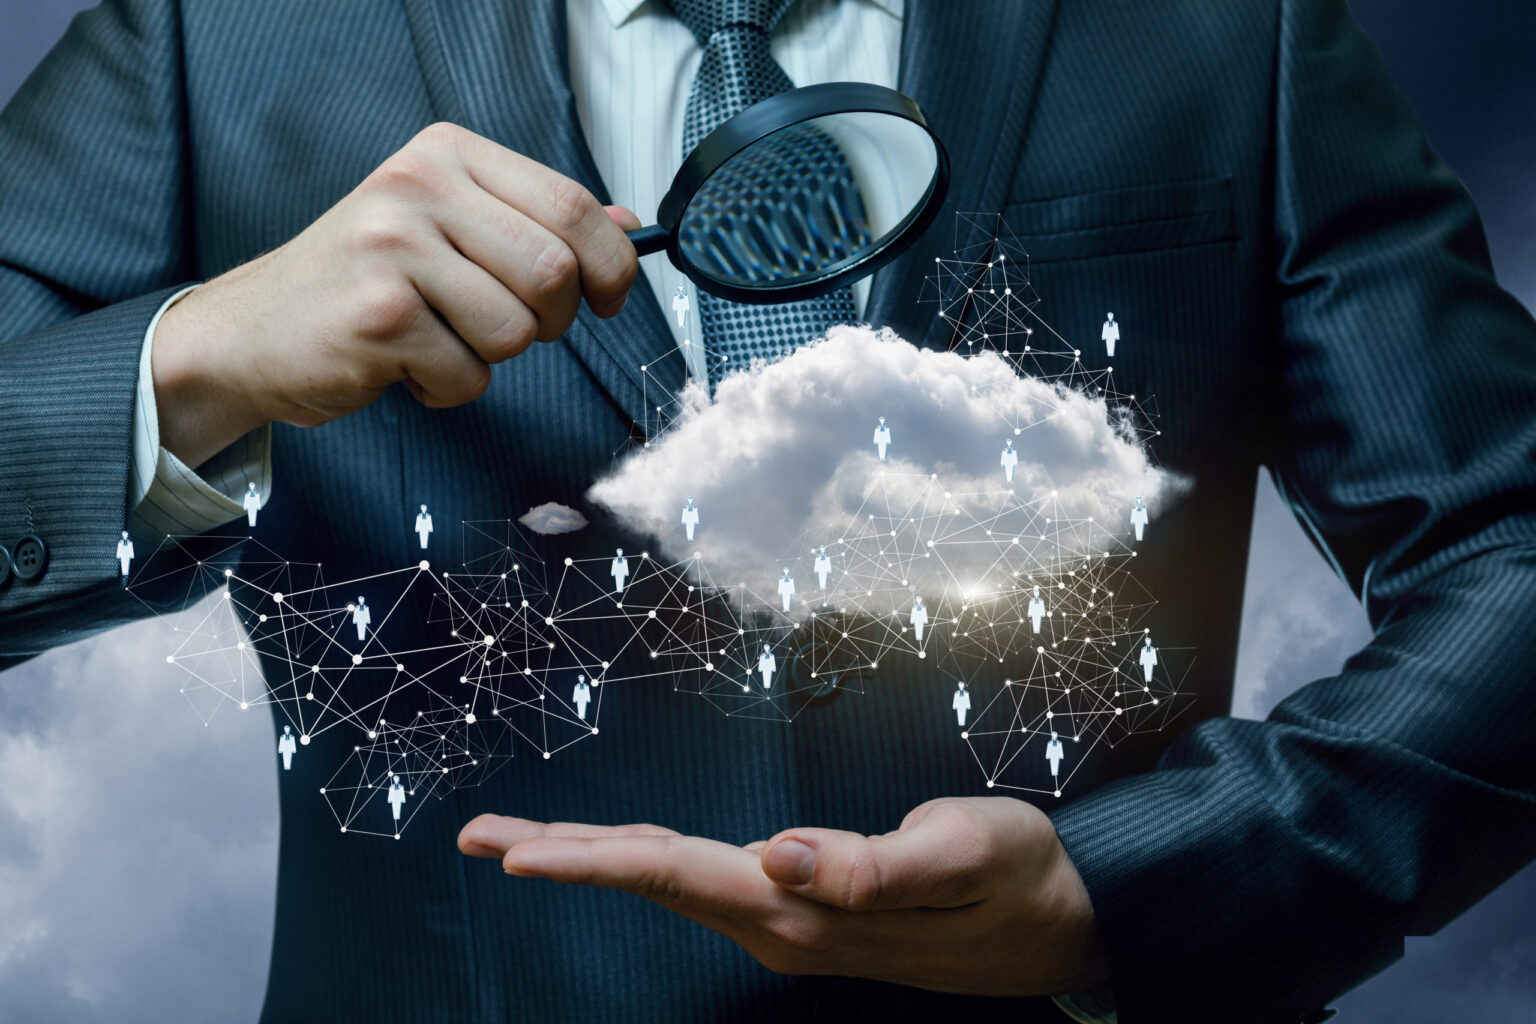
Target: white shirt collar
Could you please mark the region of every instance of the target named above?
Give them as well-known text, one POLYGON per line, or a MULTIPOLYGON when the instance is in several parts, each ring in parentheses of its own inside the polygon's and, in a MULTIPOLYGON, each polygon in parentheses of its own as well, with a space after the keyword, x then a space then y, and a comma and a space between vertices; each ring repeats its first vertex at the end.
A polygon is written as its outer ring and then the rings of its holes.
MULTIPOLYGON (((601 5, 615 28, 620 27, 653 0, 600 0, 601 5)), ((899 19, 903 18, 904 0, 853 0, 853 2, 866 2, 884 11, 892 17, 899 19)))

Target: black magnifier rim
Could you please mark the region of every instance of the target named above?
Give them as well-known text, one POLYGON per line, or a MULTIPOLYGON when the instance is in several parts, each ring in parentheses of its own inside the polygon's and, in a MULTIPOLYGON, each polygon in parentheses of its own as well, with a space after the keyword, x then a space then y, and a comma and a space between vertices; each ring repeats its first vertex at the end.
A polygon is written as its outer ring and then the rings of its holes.
POLYGON ((797 301, 818 296, 873 273, 898 257, 912 245, 934 219, 947 194, 950 173, 947 151, 915 101, 897 91, 869 83, 837 82, 802 87, 772 96, 729 118, 698 143, 679 169, 658 210, 658 225, 667 232, 666 250, 671 263, 703 290, 734 302, 761 304, 797 301), (860 112, 879 113, 903 118, 923 128, 935 145, 936 167, 925 196, 887 236, 892 240, 883 247, 872 247, 865 255, 829 274, 791 285, 758 287, 733 286, 699 270, 680 253, 678 230, 683 212, 707 179, 732 157, 755 142, 792 125, 824 116, 860 112))

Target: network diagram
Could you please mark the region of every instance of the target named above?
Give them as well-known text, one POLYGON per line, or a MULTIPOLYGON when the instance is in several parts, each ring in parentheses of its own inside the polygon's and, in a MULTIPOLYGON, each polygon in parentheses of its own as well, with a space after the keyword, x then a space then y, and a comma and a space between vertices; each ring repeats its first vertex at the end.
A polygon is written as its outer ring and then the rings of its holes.
MULTIPOLYGON (((891 409, 846 443, 869 452, 869 469, 857 502, 799 536, 750 579, 723 575, 709 553, 710 508, 686 493, 676 495, 673 535, 653 550, 587 549, 578 530, 559 538, 570 554, 556 558, 516 519, 459 522, 456 548, 435 528, 428 503, 402 510, 403 525, 419 538, 420 560, 359 578, 327 579, 320 565, 288 561, 256 539, 259 497, 246 500, 248 534, 167 538, 138 563, 127 535, 116 543, 126 588, 161 612, 167 584, 178 590, 165 660, 188 704, 205 724, 229 707, 271 709, 280 726, 275 749, 285 770, 320 736, 339 730, 352 749, 320 790, 342 832, 399 837, 427 796, 478 783, 519 755, 544 759, 600 736, 604 695, 615 686, 662 686, 716 708, 726 717, 789 724, 833 690, 879 699, 883 666, 926 679, 932 703, 913 712, 947 717, 988 789, 1059 796, 1095 747, 1165 725, 1183 704, 1181 686, 1194 654, 1154 633, 1156 601, 1133 576, 1137 547, 1156 526, 1142 495, 1128 494, 1115 518, 1079 515, 1053 492, 1020 491, 1015 475, 1052 409, 999 419, 996 448, 971 455, 991 468, 988 484, 969 474, 916 473, 903 461, 902 410, 891 409), (403 631, 394 624, 424 609, 426 619, 403 631), (1002 665, 1003 685, 983 670, 1002 665)), ((1114 390, 1112 368, 1089 370, 1077 350, 1039 317, 1027 259, 999 218, 960 217, 959 231, 983 224, 984 241, 935 260, 924 297, 951 331, 950 350, 995 352, 1021 377, 1047 382, 1063 404, 1085 394, 1104 402, 1121 436, 1144 448, 1158 435, 1151 403, 1114 390)), ((696 393, 647 402, 657 415, 615 459, 618 464, 665 441, 680 402, 699 401, 696 393)), ((1108 315, 1100 340, 1111 357, 1123 326, 1108 315)))

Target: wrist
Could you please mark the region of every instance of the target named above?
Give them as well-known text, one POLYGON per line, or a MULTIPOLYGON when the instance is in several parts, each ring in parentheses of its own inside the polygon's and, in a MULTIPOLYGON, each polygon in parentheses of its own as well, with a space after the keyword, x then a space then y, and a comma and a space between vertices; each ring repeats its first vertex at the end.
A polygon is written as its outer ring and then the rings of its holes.
POLYGON ((1064 849, 1058 844, 1058 858, 1052 873, 1054 877, 1050 890, 1055 896, 1054 914, 1059 947, 1065 955, 1056 992, 1078 992, 1109 987, 1110 976, 1101 938, 1090 898, 1081 876, 1064 849))
POLYGON ((190 467, 196 467, 246 434, 268 423, 244 385, 250 376, 236 364, 241 347, 233 337, 229 324, 221 323, 215 315, 216 294, 209 294, 210 285, 203 285, 167 309, 156 326, 151 349, 151 368, 161 447, 190 467))

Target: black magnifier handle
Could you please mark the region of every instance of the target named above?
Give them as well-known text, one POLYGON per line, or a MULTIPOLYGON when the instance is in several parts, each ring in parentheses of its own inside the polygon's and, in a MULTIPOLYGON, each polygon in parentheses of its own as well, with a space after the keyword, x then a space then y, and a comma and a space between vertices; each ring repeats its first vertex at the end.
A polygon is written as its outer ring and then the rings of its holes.
POLYGON ((626 232, 626 237, 631 241, 635 248, 638 256, 644 256, 662 251, 666 248, 670 233, 660 225, 653 225, 632 231, 626 232))

